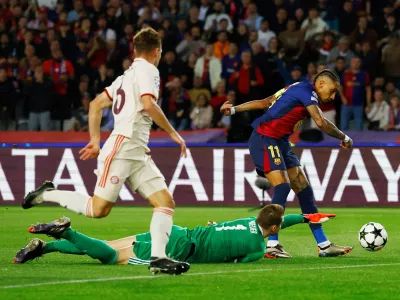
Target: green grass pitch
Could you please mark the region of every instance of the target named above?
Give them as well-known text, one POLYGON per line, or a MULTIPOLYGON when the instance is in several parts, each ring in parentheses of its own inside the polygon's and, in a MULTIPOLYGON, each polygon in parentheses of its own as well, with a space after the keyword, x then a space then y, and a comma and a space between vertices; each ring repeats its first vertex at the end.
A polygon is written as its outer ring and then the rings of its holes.
MULTIPOLYGON (((248 264, 223 264, 193 265, 188 273, 181 276, 152 276, 144 266, 105 266, 85 256, 70 256, 52 253, 41 259, 22 265, 13 265, 12 260, 16 251, 25 245, 33 236, 27 232, 28 225, 41 221, 50 221, 64 215, 71 217, 73 228, 91 236, 103 239, 115 239, 147 231, 151 215, 151 208, 115 207, 108 218, 96 220, 77 215, 57 207, 40 207, 25 211, 18 207, 0 207, 0 299, 193 299, 286 299, 400 299, 399 291, 400 269, 399 209, 358 208, 322 209, 323 213, 337 213, 337 218, 329 221, 324 227, 330 240, 340 244, 355 246, 353 252, 346 256, 335 258, 318 258, 316 246, 311 233, 307 225, 301 224, 281 231, 280 241, 293 256, 291 260, 263 260, 248 264), (357 234, 362 225, 370 221, 379 222, 385 226, 389 235, 388 244, 381 252, 368 252, 359 246, 357 234)), ((224 221, 253 215, 257 212, 249 212, 247 208, 190 208, 178 207, 173 221, 180 226, 193 227, 206 224, 207 220, 224 221)), ((299 209, 287 209, 288 213, 299 213, 299 209)), ((44 235, 43 240, 51 240, 44 235)))

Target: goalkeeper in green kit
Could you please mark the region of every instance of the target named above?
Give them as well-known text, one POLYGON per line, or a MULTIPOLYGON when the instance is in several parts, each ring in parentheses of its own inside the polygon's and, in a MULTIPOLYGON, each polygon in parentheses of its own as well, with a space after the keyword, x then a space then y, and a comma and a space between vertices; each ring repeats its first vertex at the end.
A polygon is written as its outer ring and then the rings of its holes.
MULTIPOLYGON (((284 209, 279 205, 271 204, 264 207, 257 216, 219 223, 212 223, 205 227, 199 226, 192 230, 174 225, 166 249, 168 256, 174 259, 191 263, 215 263, 234 262, 241 263, 259 260, 264 256, 265 246, 264 239, 270 235, 278 234, 279 230, 296 224, 307 223, 321 223, 336 215, 318 213, 309 215, 291 214, 284 216, 284 209)), ((45 242, 39 239, 32 239, 27 246, 18 251, 14 259, 14 263, 23 263, 52 252, 80 255, 87 255, 94 259, 98 259, 104 264, 117 264, 148 265, 151 258, 151 237, 150 233, 139 234, 118 240, 107 242, 89 237, 72 229, 70 219, 65 216, 53 222, 33 225, 29 228, 29 232, 36 234, 46 234, 57 239, 57 241, 45 242)))

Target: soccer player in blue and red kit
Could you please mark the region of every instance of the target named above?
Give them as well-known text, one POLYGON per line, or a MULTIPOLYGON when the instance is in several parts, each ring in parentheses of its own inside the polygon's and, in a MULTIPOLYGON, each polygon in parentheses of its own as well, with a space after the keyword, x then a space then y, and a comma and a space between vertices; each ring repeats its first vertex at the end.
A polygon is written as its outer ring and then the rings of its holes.
MULTIPOLYGON (((258 174, 268 179, 274 187, 274 194, 271 202, 285 207, 288 195, 291 189, 296 193, 303 213, 308 214, 318 212, 312 189, 297 157, 291 149, 288 136, 300 125, 303 120, 309 116, 313 119, 320 129, 327 134, 340 140, 342 148, 351 148, 353 143, 352 139, 339 130, 335 125, 325 118, 318 105, 319 102, 326 103, 333 101, 340 86, 340 80, 336 73, 327 69, 317 74, 313 82, 298 82, 284 88, 266 99, 252 101, 236 106, 226 102, 221 108, 221 112, 227 115, 250 110, 266 110, 264 114, 253 122, 252 126, 254 130, 249 142, 250 153, 258 174)), ((343 255, 351 251, 353 247, 339 246, 331 243, 324 234, 321 224, 309 224, 318 245, 319 257, 329 257, 343 255)), ((265 255, 268 258, 291 258, 279 243, 277 234, 269 238, 265 255)))

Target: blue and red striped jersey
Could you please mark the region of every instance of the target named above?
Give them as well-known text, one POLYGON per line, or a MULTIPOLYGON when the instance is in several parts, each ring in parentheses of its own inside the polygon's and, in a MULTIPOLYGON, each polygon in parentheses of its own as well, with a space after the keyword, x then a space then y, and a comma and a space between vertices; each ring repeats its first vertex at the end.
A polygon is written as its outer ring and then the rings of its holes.
POLYGON ((358 73, 354 73, 349 69, 344 72, 342 77, 342 81, 341 83, 343 87, 343 92, 348 102, 347 105, 352 106, 363 106, 366 100, 366 87, 370 85, 370 78, 368 73, 364 71, 359 71, 358 73))
POLYGON ((310 105, 318 105, 318 96, 312 83, 304 81, 295 83, 284 88, 275 93, 276 100, 264 114, 258 118, 252 123, 252 127, 260 134, 269 137, 277 139, 288 138, 293 132, 309 114, 306 108, 310 105))

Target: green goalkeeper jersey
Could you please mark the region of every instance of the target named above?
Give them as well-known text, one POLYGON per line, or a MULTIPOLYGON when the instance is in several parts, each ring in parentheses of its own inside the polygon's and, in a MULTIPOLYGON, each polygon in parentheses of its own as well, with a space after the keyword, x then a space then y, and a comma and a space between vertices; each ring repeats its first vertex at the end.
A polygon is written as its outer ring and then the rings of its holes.
POLYGON ((255 217, 250 217, 233 221, 223 222, 216 225, 205 227, 196 227, 191 233, 191 240, 196 245, 194 254, 189 258, 188 262, 205 263, 230 262, 246 262, 258 260, 262 258, 264 254, 265 244, 263 236, 255 217))

